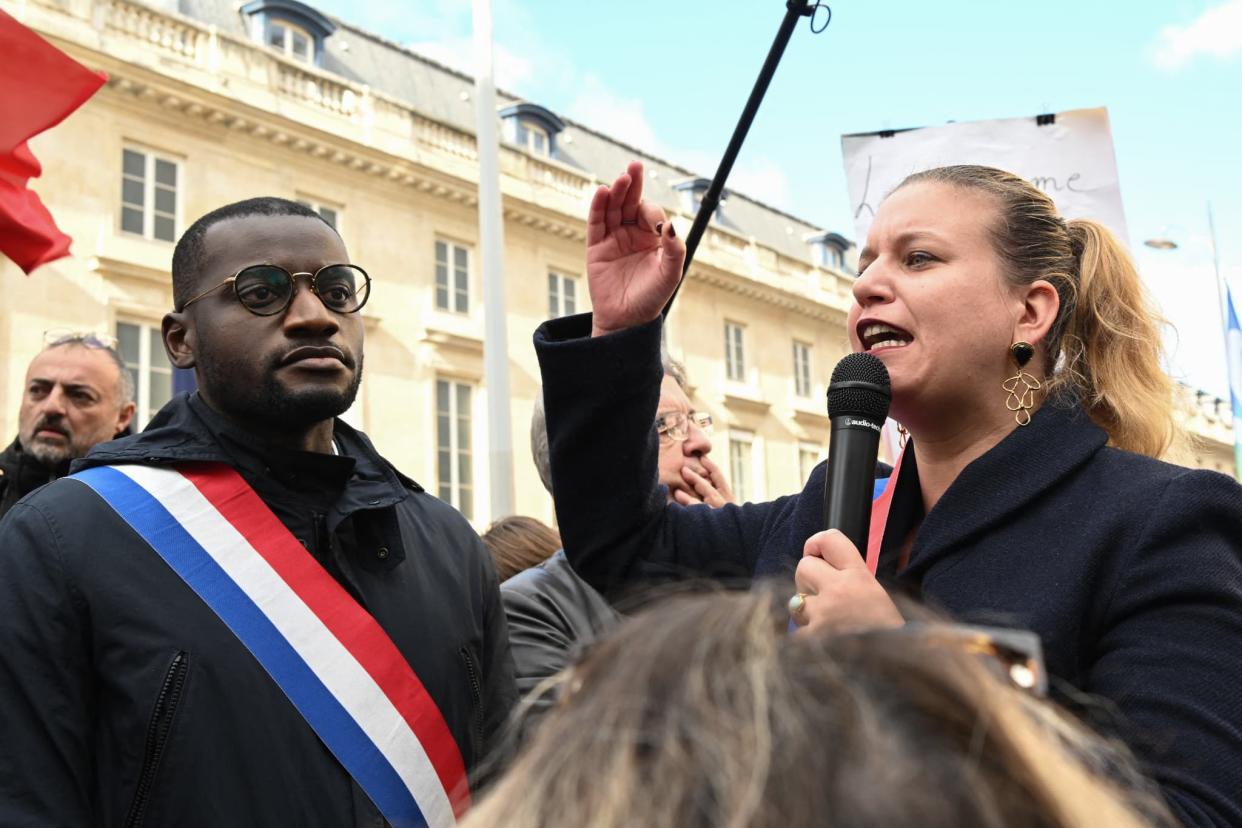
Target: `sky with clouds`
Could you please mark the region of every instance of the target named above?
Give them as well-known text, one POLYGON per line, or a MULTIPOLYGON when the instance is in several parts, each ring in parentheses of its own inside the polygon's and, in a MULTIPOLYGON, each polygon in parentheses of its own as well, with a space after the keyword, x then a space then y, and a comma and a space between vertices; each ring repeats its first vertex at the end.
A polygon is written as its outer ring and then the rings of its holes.
MULTIPOLYGON (((796 31, 731 178, 729 186, 823 227, 853 236, 840 148, 841 134, 1106 106, 1109 111, 1132 250, 1150 288, 1177 331, 1170 336, 1172 370, 1181 380, 1227 398, 1228 388, 1208 220, 1209 201, 1214 215, 1221 270, 1242 293, 1242 0, 1172 0, 1158 4, 1122 0, 1046 0, 1037 4, 968 0, 877 2, 870 0, 831 0, 833 18, 825 33, 812 34, 804 21, 796 31), (1156 252, 1140 242, 1157 236, 1177 240, 1177 250, 1156 252)), ((672 3, 649 0, 571 3, 564 0, 493 0, 496 78, 501 88, 707 176, 713 173, 783 15, 783 0, 730 0, 714 3, 672 3)), ((471 2, 459 0, 310 0, 318 8, 465 71, 472 67, 471 2)))

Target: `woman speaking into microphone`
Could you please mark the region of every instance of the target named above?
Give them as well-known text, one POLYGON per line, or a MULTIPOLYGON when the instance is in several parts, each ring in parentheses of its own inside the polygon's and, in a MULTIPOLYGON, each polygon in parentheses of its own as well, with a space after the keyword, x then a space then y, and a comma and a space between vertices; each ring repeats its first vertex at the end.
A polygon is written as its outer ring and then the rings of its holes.
MULTIPOLYGON (((1242 487, 1223 475, 1159 462, 1177 436, 1172 385, 1161 366, 1160 326, 1129 257, 1107 230, 1093 221, 1063 221, 1049 198, 1019 177, 990 167, 955 166, 912 174, 879 207, 861 255, 847 327, 852 350, 869 352, 884 363, 891 380, 891 414, 911 435, 889 486, 891 503, 881 537, 880 571, 888 588, 912 590, 958 619, 997 619, 1038 632, 1055 687, 1100 697, 1118 712, 1116 727, 1160 785, 1175 813, 1187 825, 1242 825, 1242 487)), ((638 163, 593 197, 587 224, 587 267, 593 314, 548 321, 534 335, 543 377, 557 515, 566 553, 582 577, 607 594, 653 578, 793 576, 791 609, 798 625, 857 627, 901 624, 903 619, 859 551, 839 532, 823 532, 823 464, 801 492, 766 503, 710 509, 667 504, 657 485, 654 421, 660 385, 661 311, 679 281, 686 248, 659 207, 642 201, 643 168, 638 163)))

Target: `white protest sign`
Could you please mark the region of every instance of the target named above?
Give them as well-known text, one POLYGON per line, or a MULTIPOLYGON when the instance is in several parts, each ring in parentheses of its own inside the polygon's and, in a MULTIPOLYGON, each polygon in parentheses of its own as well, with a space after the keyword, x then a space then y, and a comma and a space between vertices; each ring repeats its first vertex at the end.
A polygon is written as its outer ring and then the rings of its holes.
POLYGON ((1123 243, 1128 243, 1113 146, 1106 108, 1065 111, 1054 115, 947 124, 943 126, 842 136, 842 144, 848 189, 860 248, 865 242, 874 213, 886 195, 910 173, 955 164, 980 164, 1002 168, 1029 180, 1053 199, 1064 218, 1093 218, 1110 228, 1123 243))

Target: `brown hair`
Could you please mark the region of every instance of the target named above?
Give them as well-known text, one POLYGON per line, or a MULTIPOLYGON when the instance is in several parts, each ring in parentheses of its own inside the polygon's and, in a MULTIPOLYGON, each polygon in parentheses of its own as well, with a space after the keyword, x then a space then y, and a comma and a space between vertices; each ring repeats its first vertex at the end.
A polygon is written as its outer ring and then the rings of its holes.
POLYGON ((1107 432, 1113 446, 1159 458, 1181 438, 1174 414, 1174 385, 1161 365, 1163 320, 1153 307, 1129 254, 1105 226, 1090 220, 1062 220, 1051 198, 1022 178, 999 169, 976 165, 957 165, 917 172, 906 178, 896 189, 920 182, 935 182, 989 193, 999 202, 1000 216, 991 229, 993 244, 1008 278, 1018 286, 1045 279, 1055 287, 1061 300, 1058 315, 1043 345, 1050 379, 1046 385, 1048 396, 1066 392, 1080 400, 1093 420, 1107 432))
POLYGON ((492 559, 500 581, 504 581, 516 574, 534 566, 547 559, 561 547, 561 541, 558 533, 536 519, 524 516, 509 516, 493 522, 481 537, 492 559))
POLYGON ((817 824, 863 828, 898 825, 1069 828, 1171 824, 1163 807, 1130 770, 1124 754, 1097 740, 1049 706, 1004 683, 964 649, 946 644, 942 626, 842 634, 789 634, 787 613, 769 589, 760 590, 677 597, 629 620, 611 638, 599 641, 567 679, 568 692, 509 771, 469 815, 462 828, 690 827, 775 828, 817 824), (1093 768, 1108 767, 1111 780, 1093 768))

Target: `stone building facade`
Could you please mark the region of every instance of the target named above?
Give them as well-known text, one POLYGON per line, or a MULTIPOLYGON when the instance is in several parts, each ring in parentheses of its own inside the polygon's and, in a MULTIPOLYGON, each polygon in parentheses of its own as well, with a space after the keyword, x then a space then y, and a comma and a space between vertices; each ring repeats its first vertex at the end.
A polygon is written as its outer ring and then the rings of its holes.
MULTIPOLYGON (((136 380, 141 423, 167 399, 175 382, 159 342, 159 321, 171 305, 169 266, 174 241, 194 218, 226 202, 263 194, 306 201, 337 226, 352 256, 375 280, 366 309, 367 370, 359 398, 349 415, 401 469, 460 508, 480 527, 489 523, 481 281, 478 268, 477 163, 472 79, 293 0, 0 0, 0 6, 86 65, 107 72, 110 81, 87 105, 31 144, 46 173, 32 184, 74 243, 73 254, 26 277, 6 259, 0 268, 0 423, 13 434, 25 368, 49 329, 94 330, 116 334, 136 380)), ((747 500, 794 492, 826 447, 825 383, 833 365, 847 350, 844 327, 856 254, 851 241, 737 193, 729 193, 704 239, 670 321, 669 349, 688 366, 695 406, 714 415, 714 455, 747 500)), ((531 103, 501 94, 501 161, 516 510, 552 522, 552 508, 525 449, 538 372, 530 340, 533 329, 547 317, 590 309, 583 273, 584 215, 591 192, 637 156, 648 165, 647 191, 688 229, 707 181, 531 103)), ((1202 443, 1195 464, 1229 469, 1231 433, 1200 406, 1202 443)))

